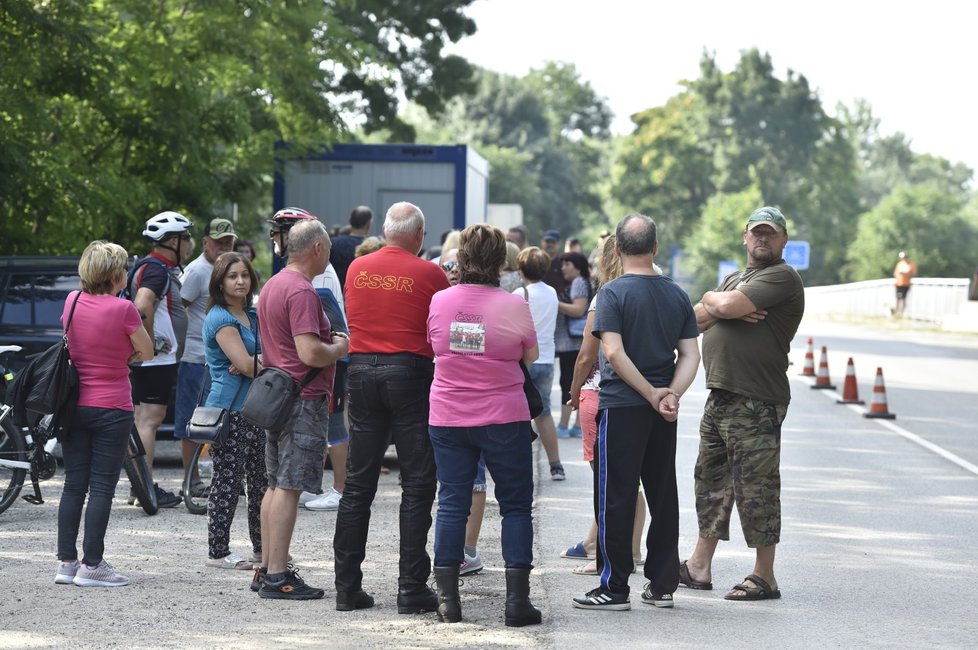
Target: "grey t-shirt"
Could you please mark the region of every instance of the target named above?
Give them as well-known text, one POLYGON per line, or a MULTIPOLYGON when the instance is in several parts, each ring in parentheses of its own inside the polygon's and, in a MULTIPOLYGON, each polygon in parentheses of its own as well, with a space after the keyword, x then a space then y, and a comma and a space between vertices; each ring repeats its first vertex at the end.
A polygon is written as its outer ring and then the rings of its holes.
MULTIPOLYGON (((571 337, 568 331, 566 315, 558 313, 555 329, 555 346, 557 352, 579 351, 582 343, 582 337, 571 337)), ((575 278, 562 297, 560 302, 570 303, 579 298, 590 299, 589 280, 579 276, 575 278)))
POLYGON ((209 298, 209 283, 214 267, 202 254, 185 267, 180 279, 182 285, 181 292, 182 300, 190 303, 187 308, 188 322, 185 348, 181 357, 181 361, 190 363, 205 364, 204 345, 202 335, 206 309, 209 298))
MULTIPOLYGON (((670 278, 660 275, 651 276, 626 274, 604 285, 597 295, 597 303, 592 334, 599 338, 602 332, 613 332, 621 334, 625 352, 642 375, 655 387, 666 387, 671 383, 675 368, 677 347, 679 339, 695 339, 698 335, 695 314, 687 294, 670 278)), ((634 406, 647 404, 646 400, 617 375, 602 351, 599 358, 601 377, 599 399, 599 409, 634 406)))

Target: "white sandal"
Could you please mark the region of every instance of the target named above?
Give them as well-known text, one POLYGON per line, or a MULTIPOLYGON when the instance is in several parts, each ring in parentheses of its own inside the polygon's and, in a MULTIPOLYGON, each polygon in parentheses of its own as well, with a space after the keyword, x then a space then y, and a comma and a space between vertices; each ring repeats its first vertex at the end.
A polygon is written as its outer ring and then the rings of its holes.
POLYGON ((253 563, 233 553, 221 558, 211 558, 206 561, 206 566, 216 568, 238 570, 253 570, 253 563))

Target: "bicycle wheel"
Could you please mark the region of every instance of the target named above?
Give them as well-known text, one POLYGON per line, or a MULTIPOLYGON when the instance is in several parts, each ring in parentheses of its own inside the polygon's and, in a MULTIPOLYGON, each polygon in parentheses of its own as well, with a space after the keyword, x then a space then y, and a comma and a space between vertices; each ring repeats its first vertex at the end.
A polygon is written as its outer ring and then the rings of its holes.
POLYGON ((16 499, 20 492, 24 482, 26 474, 27 458, 25 441, 21 432, 10 421, 10 416, 8 412, 2 421, 2 428, 0 428, 0 513, 6 510, 16 499), (11 467, 8 463, 23 463, 22 467, 11 467))
POLYGON ((208 452, 209 446, 205 444, 198 444, 194 451, 183 482, 182 495, 189 513, 201 515, 206 513, 211 479, 211 472, 203 471, 207 468, 202 468, 201 464, 207 464, 210 457, 208 452), (198 477, 198 482, 191 479, 196 473, 198 477))
POLYGON ((149 467, 146 461, 145 452, 136 429, 133 427, 130 434, 129 445, 124 463, 125 470, 140 505, 147 515, 155 515, 158 511, 158 504, 156 488, 153 482, 149 467))

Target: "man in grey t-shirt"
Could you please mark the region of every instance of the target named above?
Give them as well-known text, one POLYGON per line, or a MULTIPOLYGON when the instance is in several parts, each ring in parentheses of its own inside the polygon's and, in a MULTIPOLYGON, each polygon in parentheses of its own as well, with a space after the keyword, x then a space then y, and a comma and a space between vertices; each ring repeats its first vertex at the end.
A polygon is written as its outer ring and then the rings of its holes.
MULTIPOLYGON (((232 223, 226 219, 216 218, 210 221, 203 237, 203 253, 186 267, 181 276, 181 297, 188 314, 188 327, 185 345, 178 368, 174 422, 174 438, 181 440, 183 465, 185 470, 189 464, 195 445, 186 439, 186 428, 197 402, 205 372, 202 332, 206 309, 209 299, 209 285, 214 263, 221 254, 233 250, 236 237, 232 223)), ((203 488, 198 477, 194 477, 190 489, 200 491, 199 497, 203 494, 203 488)))
POLYGON ((598 294, 592 334, 601 339, 601 380, 599 398, 600 418, 594 452, 595 474, 594 508, 598 529, 597 562, 601 585, 574 601, 575 608, 621 610, 630 609, 628 580, 633 568, 632 531, 637 494, 636 485, 641 480, 651 514, 644 574, 649 581, 642 594, 642 601, 659 607, 672 607, 672 595, 679 583, 678 566, 679 508, 675 474, 676 437, 679 399, 694 379, 699 362, 696 321, 688 296, 670 279, 659 274, 652 265, 657 246, 655 221, 643 215, 630 215, 618 223, 615 246, 621 259, 624 275, 604 285, 598 294))

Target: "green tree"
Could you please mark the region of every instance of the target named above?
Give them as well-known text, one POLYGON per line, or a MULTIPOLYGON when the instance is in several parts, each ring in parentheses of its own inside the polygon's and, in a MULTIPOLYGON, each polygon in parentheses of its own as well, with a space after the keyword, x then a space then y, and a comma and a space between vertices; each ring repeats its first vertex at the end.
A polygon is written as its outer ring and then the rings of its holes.
POLYGON ((227 211, 229 203, 239 203, 246 222, 257 224, 260 211, 266 214, 277 140, 293 145, 279 155, 301 154, 347 137, 350 122, 368 129, 397 128, 398 90, 430 111, 440 111, 451 94, 467 88, 469 67, 461 58, 441 56, 444 43, 474 32, 475 26, 461 11, 471 0, 431 0, 407 4, 364 0, 327 3, 315 0, 191 3, 174 0, 104 0, 98 3, 10 1, 0 6, 0 141, 4 155, 0 167, 0 222, 5 234, 0 249, 4 253, 75 253, 91 239, 102 237, 141 248, 141 221, 161 209, 177 209, 200 222, 227 211))
MULTIPOLYGON (((623 139, 612 166, 612 197, 628 212, 636 211, 654 217, 666 241, 678 242, 695 223, 708 199, 716 190, 712 178, 715 172, 712 149, 708 138, 703 100, 695 94, 686 92, 670 98, 664 106, 646 110, 631 117, 636 124, 635 133, 623 139)), ((667 251, 661 251, 663 262, 668 260, 667 251)))
MULTIPOLYGON (((748 215, 763 203, 760 189, 756 183, 742 191, 732 194, 716 193, 708 200, 704 208, 702 217, 684 240, 682 266, 691 300, 695 302, 707 291, 717 287, 719 262, 724 261, 735 261, 741 269, 747 265, 742 235, 748 215)), ((789 234, 793 230, 789 223, 789 234)))
POLYGON ((969 186, 974 172, 963 163, 952 163, 946 159, 925 154, 917 154, 912 150, 910 138, 900 132, 886 136, 880 135, 880 120, 874 116, 868 103, 864 100, 857 100, 851 108, 841 104, 837 108, 847 136, 855 153, 859 170, 858 196, 863 210, 867 211, 873 208, 898 185, 934 182, 943 187, 946 192, 963 197, 970 196, 969 186))
POLYGON ((853 280, 885 278, 891 275, 898 251, 907 250, 918 266, 920 276, 927 277, 970 277, 974 269, 974 252, 978 247, 978 227, 966 218, 962 197, 950 193, 937 181, 922 184, 898 186, 871 210, 860 217, 856 236, 848 251, 849 269, 853 280))
POLYGON ((789 70, 783 80, 775 75, 770 56, 755 50, 745 51, 732 72, 723 73, 710 53, 702 55, 699 79, 686 83, 687 90, 670 99, 665 105, 635 115, 636 131, 623 145, 615 165, 613 195, 618 202, 645 210, 679 234, 696 229, 706 202, 716 192, 735 195, 757 184, 763 199, 750 210, 765 204, 779 206, 797 224, 793 237, 810 241, 812 248, 812 267, 803 274, 809 284, 837 281, 841 276, 848 231, 852 230, 860 210, 856 194, 856 171, 852 148, 841 123, 827 115, 805 77, 789 70))
POLYGON ((523 206, 524 220, 534 242, 547 228, 556 228, 566 236, 580 233, 583 225, 605 221, 602 205, 608 158, 607 152, 611 112, 571 65, 551 63, 521 78, 478 68, 474 76, 474 92, 457 97, 449 103, 437 122, 419 109, 408 107, 401 116, 423 141, 434 143, 467 142, 489 160, 491 172, 489 200, 494 203, 518 203, 523 206))

